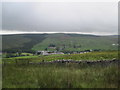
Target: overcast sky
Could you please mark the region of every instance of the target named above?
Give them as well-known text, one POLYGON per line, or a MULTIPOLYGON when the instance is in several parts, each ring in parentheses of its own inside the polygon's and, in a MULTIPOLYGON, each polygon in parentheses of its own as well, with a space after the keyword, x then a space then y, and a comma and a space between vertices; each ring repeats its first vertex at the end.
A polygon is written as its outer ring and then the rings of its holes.
POLYGON ((118 32, 118 10, 117 3, 115 2, 38 2, 14 2, 3 2, 2 5, 2 26, 3 32, 12 32, 10 31, 19 32, 72 32, 83 33, 102 34, 117 34, 118 32))

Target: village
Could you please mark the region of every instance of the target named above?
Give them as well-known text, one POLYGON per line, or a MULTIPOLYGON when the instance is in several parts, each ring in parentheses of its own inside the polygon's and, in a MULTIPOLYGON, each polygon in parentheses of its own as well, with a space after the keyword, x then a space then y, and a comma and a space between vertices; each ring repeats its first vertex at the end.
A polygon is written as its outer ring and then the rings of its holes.
MULTIPOLYGON (((98 49, 93 49, 95 50, 90 49, 82 51, 77 50, 79 51, 68 51, 64 50, 67 46, 63 44, 64 45, 60 45, 64 47, 56 47, 56 45, 54 44, 49 44, 49 46, 43 50, 39 51, 40 50, 36 51, 36 55, 47 55, 60 54, 81 54, 90 52, 95 51, 101 51, 98 49), (53 51, 50 50, 51 48, 52 50, 53 51)), ((77 46, 76 45, 72 45, 71 48, 76 48, 76 49, 81 47, 81 45, 77 46)))
MULTIPOLYGON (((65 52, 55 51, 43 51, 45 50, 41 51, 36 51, 36 55, 47 55, 60 54, 79 54, 88 53, 96 50, 89 49, 91 50, 79 51, 75 51, 64 53, 65 52)), ((97 51, 98 51, 98 50, 97 49, 97 51)))
POLYGON ((41 50, 39 50, 34 52, 35 53, 21 52, 15 52, 13 53, 5 52, 1 53, 3 54, 3 57, 10 58, 11 57, 15 57, 28 56, 37 56, 41 55, 45 56, 52 55, 56 55, 61 54, 59 55, 64 54, 80 54, 87 53, 95 51, 101 51, 99 50, 95 50, 89 49, 91 50, 77 51, 68 51, 64 52, 60 51, 52 51, 46 50, 48 51, 44 50, 39 51, 41 50))
POLYGON ((64 54, 69 54, 67 55, 72 54, 80 54, 87 53, 95 51, 100 51, 100 49, 92 49, 80 50, 82 51, 78 50, 73 51, 75 50, 65 50, 65 49, 70 47, 74 49, 78 49, 82 46, 81 45, 77 46, 78 45, 72 45, 67 47, 66 45, 62 45, 63 47, 58 46, 60 47, 58 47, 54 44, 49 44, 48 47, 45 48, 40 50, 32 51, 33 52, 28 51, 28 52, 20 50, 12 52, 10 49, 8 52, 3 52, 3 57, 10 58, 10 57, 14 57, 29 56, 37 56, 41 55, 46 56, 50 55, 54 55, 58 54, 56 55, 61 54, 59 55, 64 54))

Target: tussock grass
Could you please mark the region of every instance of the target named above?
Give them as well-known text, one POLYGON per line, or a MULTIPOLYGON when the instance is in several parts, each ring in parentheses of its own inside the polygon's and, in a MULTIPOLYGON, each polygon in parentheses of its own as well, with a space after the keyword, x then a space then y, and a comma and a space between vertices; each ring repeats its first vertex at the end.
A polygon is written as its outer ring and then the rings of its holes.
POLYGON ((112 64, 108 66, 95 65, 91 66, 87 65, 69 64, 60 64, 42 65, 15 65, 9 64, 5 66, 3 66, 3 88, 117 88, 118 86, 118 65, 114 64, 112 64))

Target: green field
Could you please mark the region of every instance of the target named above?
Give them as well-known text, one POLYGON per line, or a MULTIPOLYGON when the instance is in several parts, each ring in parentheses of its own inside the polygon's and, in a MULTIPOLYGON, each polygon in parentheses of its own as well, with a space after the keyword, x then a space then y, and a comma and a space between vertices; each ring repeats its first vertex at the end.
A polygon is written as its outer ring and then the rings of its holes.
POLYGON ((46 61, 61 60, 65 59, 68 60, 66 59, 77 60, 106 60, 119 59, 118 55, 118 51, 103 51, 105 52, 101 51, 103 52, 93 52, 81 54, 69 54, 71 55, 65 54, 61 55, 57 54, 59 55, 51 55, 45 56, 41 55, 37 56, 39 55, 31 56, 25 56, 17 57, 7 58, 3 58, 3 63, 16 63, 16 61, 19 62, 25 63, 29 61, 30 62, 38 63, 42 61, 42 60, 46 61))

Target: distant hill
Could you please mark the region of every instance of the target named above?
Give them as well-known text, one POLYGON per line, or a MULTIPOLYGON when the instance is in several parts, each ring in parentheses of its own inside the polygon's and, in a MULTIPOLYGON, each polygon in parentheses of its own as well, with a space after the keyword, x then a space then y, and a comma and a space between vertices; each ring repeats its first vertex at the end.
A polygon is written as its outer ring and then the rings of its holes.
POLYGON ((9 50, 14 51, 18 50, 16 51, 20 50, 25 51, 30 51, 32 47, 38 43, 39 43, 43 40, 45 39, 45 34, 18 34, 14 35, 15 34, 11 35, 2 35, 2 47, 3 51, 8 51, 9 50))
POLYGON ((84 34, 69 34, 57 33, 55 34, 24 34, 8 35, 2 35, 2 41, 3 51, 10 50, 19 50, 26 51, 35 50, 35 51, 39 50, 43 50, 56 51, 54 50, 63 51, 80 51, 89 49, 93 49, 110 50, 117 50, 118 48, 118 44, 117 46, 118 41, 118 37, 117 35, 105 36, 90 35, 84 34))

